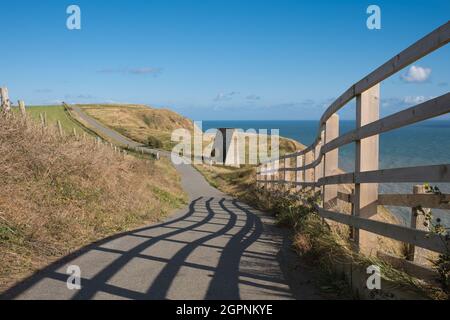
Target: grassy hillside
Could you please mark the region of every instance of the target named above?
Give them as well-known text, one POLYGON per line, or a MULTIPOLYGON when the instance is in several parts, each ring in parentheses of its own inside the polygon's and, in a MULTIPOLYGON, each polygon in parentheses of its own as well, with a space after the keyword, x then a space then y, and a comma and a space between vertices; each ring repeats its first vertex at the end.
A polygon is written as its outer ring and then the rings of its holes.
POLYGON ((40 122, 40 113, 46 116, 47 122, 49 126, 56 126, 57 121, 59 120, 64 130, 68 133, 72 133, 74 128, 79 132, 83 131, 83 128, 80 126, 68 115, 63 106, 34 106, 26 108, 27 114, 33 119, 40 122))
POLYGON ((133 140, 143 143, 147 143, 148 137, 152 137, 161 142, 163 150, 171 150, 173 146, 171 139, 171 135, 174 129, 183 128, 193 131, 193 125, 192 121, 172 111, 165 109, 156 109, 141 105, 80 105, 84 112, 93 118, 112 129, 133 140))
POLYGON ((134 157, 119 155, 106 146, 98 146, 91 140, 84 141, 68 135, 61 139, 52 127, 44 130, 35 121, 23 119, 17 115, 7 118, 0 115, 0 291, 58 258, 95 240, 157 220, 185 201, 184 193, 180 186, 178 174, 168 161, 163 159, 159 161, 138 159, 134 157))

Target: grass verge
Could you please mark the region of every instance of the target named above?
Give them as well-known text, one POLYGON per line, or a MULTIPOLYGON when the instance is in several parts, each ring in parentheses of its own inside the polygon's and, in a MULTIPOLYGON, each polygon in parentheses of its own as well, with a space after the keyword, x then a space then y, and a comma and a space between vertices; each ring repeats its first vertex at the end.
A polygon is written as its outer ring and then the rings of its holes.
POLYGON ((370 290, 369 297, 375 299, 396 299, 402 297, 448 300, 448 296, 442 289, 414 277, 394 267, 385 261, 376 257, 368 257, 354 250, 353 245, 348 239, 348 229, 342 228, 336 228, 326 223, 319 216, 315 208, 319 201, 319 193, 305 192, 294 193, 282 190, 274 191, 252 188, 250 192, 252 196, 252 204, 260 209, 273 212, 280 226, 292 228, 295 232, 293 247, 301 258, 317 269, 319 287, 323 290, 329 290, 340 295, 361 298, 350 286, 348 280, 343 277, 344 272, 339 271, 351 269, 353 273, 359 272, 367 277, 366 272, 367 267, 374 265, 379 267, 383 283, 382 290, 370 290))
POLYGON ((104 145, 97 145, 93 140, 77 139, 72 136, 60 137, 54 127, 43 128, 30 118, 24 119, 14 114, 7 116, 0 116, 0 184, 2 188, 0 195, 0 292, 27 276, 55 260, 99 239, 159 220, 175 208, 179 207, 187 201, 180 184, 180 179, 176 171, 167 159, 156 161, 120 155, 104 145))

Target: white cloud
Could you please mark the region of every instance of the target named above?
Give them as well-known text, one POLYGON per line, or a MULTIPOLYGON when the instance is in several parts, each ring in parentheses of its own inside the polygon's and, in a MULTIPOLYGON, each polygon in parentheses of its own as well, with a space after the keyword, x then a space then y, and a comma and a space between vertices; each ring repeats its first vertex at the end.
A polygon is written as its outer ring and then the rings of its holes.
POLYGON ((424 102, 429 99, 430 98, 428 98, 424 96, 406 96, 403 100, 404 103, 409 104, 419 104, 424 102))
POLYGON ((162 69, 160 68, 154 68, 145 67, 141 68, 137 68, 129 69, 128 72, 132 74, 141 75, 149 74, 158 75, 162 72, 162 69))
POLYGON ((385 108, 389 108, 393 110, 402 110, 409 107, 417 105, 434 98, 434 96, 427 96, 419 95, 417 96, 412 96, 396 97, 386 98, 381 100, 381 106, 385 108))
POLYGON ((214 99, 214 101, 218 101, 216 102, 223 101, 228 101, 232 99, 232 97, 239 94, 239 92, 231 91, 233 92, 225 93, 222 92, 218 94, 217 95, 214 99))
POLYGON ((107 74, 121 73, 124 74, 143 75, 149 75, 158 76, 164 71, 160 68, 146 67, 139 67, 137 68, 110 68, 102 69, 97 72, 107 74))
POLYGON ((53 91, 50 89, 38 89, 34 91, 37 93, 41 93, 39 94, 43 93, 42 94, 46 93, 50 93, 53 91))
POLYGON ((409 83, 420 83, 424 82, 428 79, 431 74, 432 70, 431 69, 413 65, 409 68, 405 74, 401 76, 402 80, 409 83))
POLYGON ((249 95, 245 98, 248 100, 252 101, 261 100, 261 97, 257 95, 253 94, 249 95))

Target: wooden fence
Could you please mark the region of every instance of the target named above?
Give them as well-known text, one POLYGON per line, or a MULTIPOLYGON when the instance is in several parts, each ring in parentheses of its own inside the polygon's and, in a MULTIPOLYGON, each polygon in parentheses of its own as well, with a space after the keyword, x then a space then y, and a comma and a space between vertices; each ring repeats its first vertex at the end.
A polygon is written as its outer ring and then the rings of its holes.
POLYGON ((414 260, 415 246, 437 252, 448 252, 450 243, 449 239, 423 229, 423 223, 418 223, 417 211, 421 208, 431 208, 450 209, 450 195, 428 193, 420 187, 416 187, 413 194, 378 194, 378 183, 441 183, 450 182, 450 164, 400 168, 379 170, 379 134, 439 116, 450 112, 450 93, 448 93, 381 119, 379 115, 380 101, 380 82, 421 58, 446 45, 450 38, 450 22, 447 22, 387 62, 352 86, 335 101, 331 105, 322 116, 315 142, 305 149, 262 164, 257 168, 257 186, 268 190, 282 187, 299 189, 320 190, 322 203, 318 207, 318 213, 321 217, 353 227, 352 239, 362 253, 375 254, 377 250, 377 234, 409 244, 411 249, 410 259, 414 260), (377 221, 378 205, 412 207, 412 226, 408 227, 377 221), (356 97, 356 129, 344 134, 339 135, 339 119, 337 112, 345 105, 356 97), (344 173, 338 169, 339 148, 351 143, 355 143, 354 172, 344 173), (336 210, 338 201, 351 202, 352 214, 344 214, 336 210), (354 185, 352 194, 338 192, 338 185, 354 185))

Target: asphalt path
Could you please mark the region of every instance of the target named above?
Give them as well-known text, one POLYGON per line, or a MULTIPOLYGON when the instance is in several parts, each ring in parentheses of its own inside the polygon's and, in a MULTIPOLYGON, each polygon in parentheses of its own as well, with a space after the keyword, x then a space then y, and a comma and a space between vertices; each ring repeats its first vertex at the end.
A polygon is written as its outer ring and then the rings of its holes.
MULTIPOLYGON (((200 173, 189 165, 183 164, 176 167, 182 178, 182 185, 189 197, 189 205, 173 214, 163 222, 113 236, 90 245, 56 262, 25 280, 3 294, 2 299, 64 300, 69 299, 137 299, 141 300, 158 299, 211 299, 215 300, 242 299, 321 299, 312 279, 311 270, 299 263, 299 259, 291 249, 288 231, 275 226, 273 217, 236 200, 209 185, 200 173), (71 266, 79 267, 81 289, 69 288, 67 284, 70 275, 68 271, 71 266)), ((77 107, 72 108, 96 130, 118 142, 133 147, 141 147, 141 145, 104 126, 88 116, 77 107)), ((70 283, 75 283, 72 277, 70 283)))

